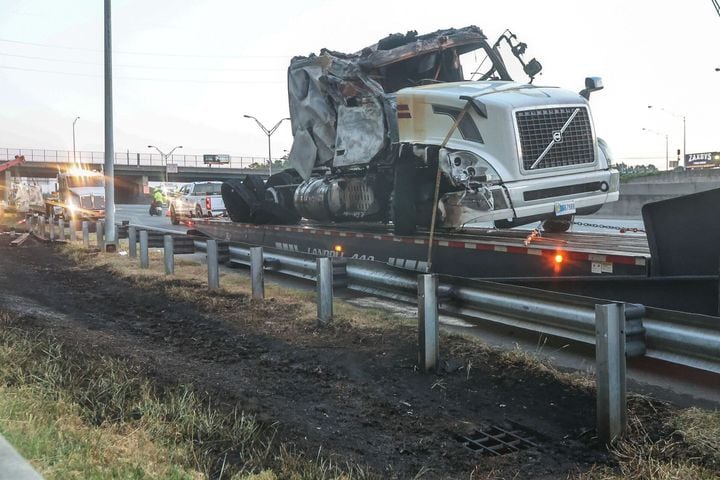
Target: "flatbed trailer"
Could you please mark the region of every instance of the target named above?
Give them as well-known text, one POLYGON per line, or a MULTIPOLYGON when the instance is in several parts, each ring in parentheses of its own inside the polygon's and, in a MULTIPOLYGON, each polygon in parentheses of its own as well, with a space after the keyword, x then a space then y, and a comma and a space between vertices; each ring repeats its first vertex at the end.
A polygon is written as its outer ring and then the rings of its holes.
MULTIPOLYGON (((438 231, 433 241, 432 273, 495 281, 549 290, 648 305, 660 308, 717 316, 720 312, 720 261, 720 219, 715 210, 720 201, 720 188, 667 200, 646 204, 642 212, 647 235, 578 233, 540 234, 525 230, 506 230, 467 228, 461 231, 438 231)), ((293 226, 253 225, 219 219, 199 221, 193 227, 207 236, 233 243, 264 246, 275 249, 314 255, 372 260, 408 270, 426 272, 429 235, 425 231, 413 236, 394 236, 386 226, 374 224, 323 225, 308 223, 293 226)))
MULTIPOLYGON (((650 254, 646 238, 641 235, 602 235, 589 233, 535 234, 529 231, 468 228, 461 231, 437 231, 433 241, 432 272, 474 278, 585 276, 648 276, 650 267, 650 254)), ((353 258, 380 261, 389 265, 421 272, 427 271, 429 234, 424 231, 412 236, 395 236, 390 229, 378 224, 328 225, 305 223, 293 226, 257 225, 231 222, 225 218, 193 221, 193 227, 204 234, 223 241, 256 245, 320 256, 353 258)))

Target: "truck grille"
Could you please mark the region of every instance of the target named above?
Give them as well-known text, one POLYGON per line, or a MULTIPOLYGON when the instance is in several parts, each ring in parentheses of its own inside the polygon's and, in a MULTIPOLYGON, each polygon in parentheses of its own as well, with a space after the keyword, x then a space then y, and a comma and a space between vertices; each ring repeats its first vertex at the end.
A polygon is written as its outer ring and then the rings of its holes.
POLYGON ((84 209, 90 210, 95 209, 104 209, 105 205, 104 196, 85 195, 80 197, 80 207, 84 209))
POLYGON ((524 171, 533 171, 548 168, 589 164, 595 161, 593 138, 589 115, 586 106, 569 106, 518 111, 516 115, 521 152, 521 160, 524 171), (568 123, 574 113, 574 118, 568 123), (542 159, 537 161, 546 152, 542 159))

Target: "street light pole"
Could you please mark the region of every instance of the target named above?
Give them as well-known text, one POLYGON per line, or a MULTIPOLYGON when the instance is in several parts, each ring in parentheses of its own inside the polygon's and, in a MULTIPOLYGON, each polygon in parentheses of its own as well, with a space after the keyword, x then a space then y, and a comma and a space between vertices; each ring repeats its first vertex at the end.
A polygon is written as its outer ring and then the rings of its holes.
POLYGON ((111 15, 111 0, 104 0, 104 57, 105 129, 105 153, 104 164, 105 186, 105 203, 106 251, 115 252, 117 243, 115 220, 114 177, 114 152, 113 119, 112 78, 111 15))
POLYGON ((272 167, 271 144, 271 136, 285 120, 290 120, 290 118, 283 118, 278 121, 272 128, 268 130, 256 117, 248 115, 244 115, 244 119, 245 118, 253 119, 262 130, 266 134, 268 138, 268 160, 269 174, 272 175, 272 167))
MULTIPOLYGON (((668 110, 662 107, 658 107, 658 109, 674 117, 678 118, 682 118, 683 122, 683 151, 682 160, 685 164, 685 158, 687 154, 686 151, 686 115, 682 114, 678 114, 668 110)), ((648 109, 654 108, 653 105, 648 105, 648 109)))
POLYGON ((73 149, 73 163, 77 165, 76 156, 76 143, 75 138, 76 140, 75 133, 75 125, 77 121, 80 117, 78 115, 74 120, 72 124, 72 129, 73 149))
POLYGON ((159 148, 153 145, 148 145, 148 148, 154 148, 159 152, 161 156, 161 160, 164 164, 165 167, 164 172, 164 183, 167 184, 168 182, 168 178, 167 165, 169 156, 171 156, 174 151, 179 148, 184 148, 180 145, 175 147, 166 154, 162 152, 159 148))
POLYGON ((662 136, 665 138, 666 161, 666 171, 670 170, 669 169, 669 155, 668 138, 668 134, 666 133, 662 133, 651 129, 645 128, 642 129, 642 130, 662 136))

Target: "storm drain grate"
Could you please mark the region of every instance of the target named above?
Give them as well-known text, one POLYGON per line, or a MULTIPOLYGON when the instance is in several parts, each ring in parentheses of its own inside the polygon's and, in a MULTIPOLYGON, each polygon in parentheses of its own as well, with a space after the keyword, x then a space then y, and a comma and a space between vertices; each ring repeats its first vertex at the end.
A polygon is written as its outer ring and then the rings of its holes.
POLYGON ((526 438, 519 435, 517 431, 510 431, 496 426, 492 426, 486 430, 479 430, 469 436, 460 435, 458 439, 467 448, 472 451, 481 453, 484 455, 499 456, 538 446, 538 445, 526 438))

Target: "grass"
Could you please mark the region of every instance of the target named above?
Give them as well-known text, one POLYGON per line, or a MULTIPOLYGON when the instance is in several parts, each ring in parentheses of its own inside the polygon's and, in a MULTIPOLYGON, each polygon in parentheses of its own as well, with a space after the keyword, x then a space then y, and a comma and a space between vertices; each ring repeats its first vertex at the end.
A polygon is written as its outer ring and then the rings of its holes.
POLYGON ((188 385, 157 388, 138 370, 116 359, 86 356, 63 345, 50 335, 31 335, 15 327, 19 319, 8 313, 0 311, 0 432, 48 479, 162 478, 174 479, 223 478, 229 479, 330 478, 372 478, 371 474, 360 466, 335 463, 323 455, 308 457, 275 439, 275 426, 259 424, 253 416, 226 405, 214 405, 211 399, 197 393, 188 385))

